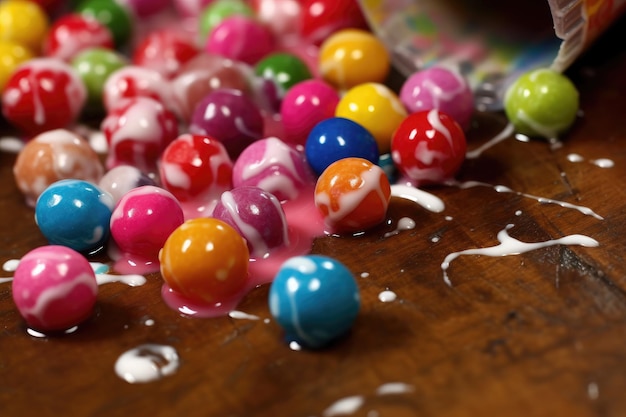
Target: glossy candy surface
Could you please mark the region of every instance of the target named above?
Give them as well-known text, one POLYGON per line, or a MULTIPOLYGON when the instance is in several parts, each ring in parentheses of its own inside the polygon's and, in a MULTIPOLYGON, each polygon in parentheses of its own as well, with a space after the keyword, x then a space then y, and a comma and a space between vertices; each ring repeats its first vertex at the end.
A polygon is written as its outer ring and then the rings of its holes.
POLYGON ((305 147, 305 153, 309 164, 317 175, 321 175, 324 170, 334 162, 340 159, 350 157, 357 157, 365 159, 375 164, 378 163, 379 155, 377 143, 369 131, 359 124, 349 119, 337 117, 333 117, 322 121, 313 127, 308 136, 305 147))
POLYGON ((181 201, 195 200, 200 201, 208 201, 217 200, 222 192, 229 190, 232 185, 232 175, 233 163, 221 142, 212 137, 204 135, 183 134, 170 143, 161 156, 159 167, 160 177, 164 188, 168 190, 181 201))
POLYGON ((80 2, 76 10, 77 13, 93 18, 99 21, 109 29, 113 37, 116 47, 120 47, 127 43, 132 34, 134 22, 130 12, 124 5, 113 0, 85 0, 80 2))
POLYGON ((354 28, 367 29, 367 23, 362 13, 357 0, 302 0, 302 12, 300 32, 302 37, 309 42, 319 45, 333 33, 345 28, 354 28))
POLYGON ((269 294, 269 307, 272 315, 284 330, 287 343, 293 341, 307 348, 321 348, 343 335, 351 328, 358 314, 360 306, 359 289, 352 273, 345 265, 332 258, 319 255, 291 257, 282 265, 270 287, 269 294))
POLYGON ((155 173, 157 169, 157 162, 161 153, 178 135, 178 126, 176 116, 157 101, 146 97, 136 97, 125 101, 111 111, 101 123, 101 128, 109 145, 109 151, 106 161, 107 170, 119 165, 130 164, 148 174, 155 173))
POLYGON ((123 5, 129 9, 133 14, 141 18, 149 17, 159 13, 167 9, 170 3, 170 0, 119 0, 119 3, 123 5))
POLYGON ((85 257, 72 249, 62 246, 51 245, 38 247, 23 256, 16 270, 12 286, 12 295, 16 306, 29 327, 44 332, 64 331, 78 325, 90 317, 96 302, 98 287, 93 269, 85 257))
POLYGON ((333 34, 321 44, 319 59, 320 71, 323 79, 340 89, 348 89, 362 83, 371 82, 383 83, 390 70, 390 56, 382 41, 370 32, 358 29, 344 29, 333 34))
POLYGON ((246 2, 239 0, 216 0, 207 5, 200 13, 198 18, 199 24, 199 34, 201 39, 205 39, 214 29, 218 25, 227 17, 239 15, 240 16, 252 17, 254 14, 251 8, 246 2))
POLYGON ((167 28, 150 32, 134 49, 132 57, 133 63, 138 66, 155 70, 168 79, 170 79, 177 75, 183 65, 199 54, 200 50, 195 44, 191 36, 184 34, 178 30, 167 28))
POLYGON ((315 189, 315 204, 323 215, 325 223, 336 233, 353 232, 359 232, 379 224, 385 219, 390 197, 390 184, 384 171, 378 166, 362 158, 344 158, 333 163, 319 176, 315 189))
POLYGON ((505 112, 509 120, 514 126, 517 132, 525 135, 550 139, 555 139, 574 123, 579 106, 579 94, 573 83, 564 75, 549 69, 539 69, 523 74, 506 91, 504 101, 505 112))
POLYGON ((197 302, 216 303, 225 298, 233 297, 243 290, 248 280, 248 272, 249 254, 246 242, 236 230, 222 221, 212 218, 199 218, 186 221, 169 236, 159 256, 161 267, 161 274, 166 283, 176 292, 197 302))
POLYGON ((64 129, 57 129, 45 132, 36 136, 25 145, 18 155, 13 168, 16 184, 25 197, 27 204, 34 207, 38 197, 50 184, 62 179, 80 179, 94 183, 98 182, 104 174, 104 168, 98 156, 84 139, 76 134, 64 129))
POLYGON ((50 244, 66 246, 83 253, 91 252, 101 249, 107 241, 110 234, 109 223, 113 208, 113 202, 111 196, 100 189, 96 185, 82 180, 67 179, 58 181, 47 187, 38 199, 35 208, 35 220, 40 230, 50 244))
POLYGON ((212 217, 224 221, 233 227, 246 240, 251 256, 261 258, 269 254, 272 248, 279 247, 288 243, 287 223, 283 209, 277 198, 272 194, 257 187, 249 186, 242 186, 223 193, 213 211, 212 217))
POLYGON ((155 181, 135 167, 130 165, 120 165, 109 170, 104 174, 98 183, 99 188, 111 195, 115 204, 117 204, 124 195, 135 188, 146 185, 156 185, 155 181))
POLYGON ((415 72, 406 79, 400 90, 400 99, 410 113, 421 111, 436 109, 446 113, 459 123, 465 131, 469 128, 474 108, 473 94, 467 80, 457 71, 448 68, 435 66, 415 72))
MULTIPOLYGON (((251 6, 257 19, 269 27, 279 43, 284 45, 295 43, 299 37, 300 25, 302 18, 302 0, 251 0, 251 6)), ((230 0, 221 0, 225 2, 230 0)))
POLYGON ((265 57, 258 62, 255 67, 255 73, 259 76, 272 81, 278 88, 278 94, 281 100, 285 93, 297 83, 312 78, 312 75, 306 63, 296 55, 289 53, 281 52, 271 54, 265 57))
POLYGON ((209 35, 208 35, 205 48, 207 52, 220 55, 224 57, 254 65, 262 58, 272 51, 275 47, 275 41, 273 35, 265 25, 253 18, 239 15, 234 15, 226 18, 216 25, 209 35))
POLYGON ((7 120, 20 129, 30 134, 35 134, 49 130, 65 127, 76 120, 82 110, 87 98, 87 91, 84 85, 71 66, 61 61, 51 58, 38 58, 26 62, 19 66, 8 80, 2 95, 2 111, 7 120))
POLYGON ((364 83, 351 88, 340 100, 336 109, 335 116, 351 119, 366 128, 376 139, 381 154, 389 152, 391 137, 401 122, 407 116, 407 112, 397 95, 387 86, 377 83, 364 83))
POLYGON ((127 65, 113 72, 106 80, 103 88, 102 95, 105 107, 107 111, 111 111, 126 99, 138 97, 148 97, 156 100, 166 106, 172 111, 177 111, 177 108, 173 102, 171 86, 163 76, 155 70, 134 65, 127 65))
POLYGON ((36 54, 40 52, 41 46, 49 26, 48 18, 44 10, 35 2, 20 0, 5 0, 0 3, 0 40, 14 42, 29 48, 29 50, 36 54))
POLYGON ((121 251, 127 254, 135 255, 147 260, 157 260, 159 251, 171 233, 184 222, 183 211, 175 197, 167 191, 161 188, 149 185, 136 188, 130 191, 122 197, 113 212, 110 221, 111 236, 121 251))
POLYGON ((271 137, 257 141, 244 150, 235 162, 233 169, 233 187, 239 187, 247 185, 256 186, 275 195, 281 201, 295 199, 303 191, 314 185, 314 177, 303 154, 275 137, 271 137))
POLYGON ((254 102, 240 91, 232 89, 218 89, 210 93, 200 101, 194 110, 189 129, 190 133, 213 136, 224 145, 230 156, 234 159, 251 143, 261 138, 263 134, 264 122, 260 110, 254 102))
POLYGON ((103 102, 103 94, 104 86, 109 76, 119 69, 127 65, 127 59, 120 54, 110 49, 97 47, 86 49, 76 54, 71 61, 72 66, 85 85, 88 94, 87 103, 88 108, 101 111, 104 107, 103 102))
POLYGON ((294 85, 285 95, 281 103, 280 113, 284 131, 283 140, 288 143, 294 145, 304 145, 312 128, 317 124, 323 120, 334 116, 336 107, 339 101, 339 95, 336 90, 324 81, 315 79, 303 81, 294 85))
POLYGON ((33 54, 29 49, 18 43, 11 41, 0 40, 0 93, 3 91, 7 82, 15 70, 20 64, 29 60, 35 56, 33 54))
POLYGON ((97 19, 87 16, 75 13, 71 13, 63 16, 56 20, 51 27, 44 40, 43 47, 43 54, 48 57, 54 57, 68 62, 77 54, 83 50, 96 47, 110 49, 114 49, 114 43, 111 31, 97 19))
POLYGON ((396 166, 400 172, 417 185, 441 183, 453 178, 465 159, 466 147, 465 135, 459 124, 446 114, 437 110, 431 110, 411 114, 399 126, 393 137, 391 155, 396 166))

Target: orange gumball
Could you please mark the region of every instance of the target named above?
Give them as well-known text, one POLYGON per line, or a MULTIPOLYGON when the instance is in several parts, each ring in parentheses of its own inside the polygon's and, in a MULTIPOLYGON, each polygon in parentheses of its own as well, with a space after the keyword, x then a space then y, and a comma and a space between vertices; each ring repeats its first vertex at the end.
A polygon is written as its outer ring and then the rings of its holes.
POLYGON ((363 158, 344 158, 333 163, 322 173, 318 179, 315 190, 315 204, 322 214, 327 226, 331 227, 333 232, 355 232, 362 231, 381 223, 385 220, 391 192, 389 181, 384 171, 378 166, 363 158))
POLYGON ((161 264, 161 275, 172 290, 193 300, 209 303, 216 303, 234 296, 245 288, 248 278, 249 251, 245 241, 234 228, 222 221, 212 218, 198 218, 187 221, 180 226, 169 236, 159 254, 159 260, 161 264))

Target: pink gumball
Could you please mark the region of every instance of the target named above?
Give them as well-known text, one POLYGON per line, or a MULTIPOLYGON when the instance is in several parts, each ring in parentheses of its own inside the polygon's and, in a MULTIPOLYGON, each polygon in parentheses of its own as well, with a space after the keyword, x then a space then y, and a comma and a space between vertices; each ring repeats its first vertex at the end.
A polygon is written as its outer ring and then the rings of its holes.
POLYGON ((81 323, 91 316, 96 300, 98 287, 93 269, 85 257, 72 249, 64 246, 49 245, 37 248, 26 254, 21 260, 15 272, 12 288, 13 299, 17 308, 29 327, 44 332, 67 330, 81 323))
MULTIPOLYGON (((203 9, 214 0, 175 0, 173 2, 177 12, 184 17, 194 17, 198 16, 203 9)), ((151 1, 147 0, 145 1, 151 1)))
POLYGON ((301 82, 293 86, 286 94, 281 104, 281 115, 284 131, 284 138, 285 142, 296 145, 304 145, 311 130, 315 125, 323 120, 334 117, 337 104, 340 98, 338 93, 333 87, 321 80, 313 79, 301 82))
POLYGON ((256 16, 260 21, 268 26, 280 44, 290 44, 299 38, 301 17, 302 17, 302 9, 301 0, 253 0, 251 4, 256 16))
POLYGON ((224 19, 218 24, 213 29, 207 38, 206 47, 206 51, 210 53, 216 54, 252 65, 274 50, 275 46, 275 40, 269 28, 254 18, 238 15, 234 15, 224 19))
POLYGON ((132 11, 135 16, 142 18, 152 16, 157 14, 163 11, 167 8, 169 4, 169 0, 118 0, 121 4, 125 5, 128 9, 132 11))

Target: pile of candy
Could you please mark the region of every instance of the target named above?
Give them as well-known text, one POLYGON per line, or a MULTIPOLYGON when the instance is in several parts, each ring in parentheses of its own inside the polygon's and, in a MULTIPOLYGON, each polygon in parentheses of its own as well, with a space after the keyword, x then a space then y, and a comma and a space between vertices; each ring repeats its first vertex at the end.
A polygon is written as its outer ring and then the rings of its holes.
MULTIPOLYGON (((350 272, 331 258, 307 255, 314 237, 324 234, 358 233, 384 222, 390 198, 390 180, 397 172, 402 183, 419 186, 441 183, 455 176, 466 156, 465 131, 470 127, 474 106, 472 91, 464 77, 452 68, 432 67, 411 75, 397 94, 384 84, 390 70, 390 59, 384 44, 369 31, 356 0, 176 0, 85 0, 76 2, 9 0, 0 2, 0 83, 3 117, 24 134, 25 144, 14 165, 15 179, 50 246, 33 251, 18 265, 13 286, 14 299, 28 325, 41 331, 63 330, 84 320, 96 300, 93 279, 81 259, 106 247, 119 273, 161 271, 164 300, 174 308, 193 306, 200 317, 227 313, 253 287, 271 281, 270 310, 291 339, 310 347, 322 346, 349 328, 359 308, 358 289, 350 272), (97 120, 107 143, 106 157, 97 154, 75 123, 97 120)), ((546 69, 513 85, 505 103, 509 119, 522 133, 550 138, 570 127, 579 106, 576 90, 564 77, 546 69)))

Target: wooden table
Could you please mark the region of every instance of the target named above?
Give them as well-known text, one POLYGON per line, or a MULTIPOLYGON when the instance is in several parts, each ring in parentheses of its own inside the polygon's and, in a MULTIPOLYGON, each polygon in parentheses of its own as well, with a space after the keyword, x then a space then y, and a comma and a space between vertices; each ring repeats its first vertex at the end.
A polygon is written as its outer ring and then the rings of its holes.
MULTIPOLYGON (((253 290, 237 308, 260 320, 235 318, 196 319, 185 317, 166 307, 160 296, 161 278, 154 273, 143 287, 129 287, 120 283, 101 286, 95 316, 75 333, 61 337, 39 338, 29 335, 12 302, 10 283, 0 284, 0 416, 333 416, 339 409, 353 416, 622 416, 626 414, 626 192, 626 46, 626 23, 624 19, 568 72, 582 92, 581 116, 557 150, 538 140, 525 143, 511 138, 485 151, 479 159, 468 160, 458 179, 506 186, 515 192, 499 193, 492 187, 438 187, 427 190, 446 203, 443 213, 433 213, 405 200, 393 199, 389 212, 390 223, 357 238, 317 238, 312 251, 336 257, 353 270, 361 289, 362 309, 351 333, 328 348, 318 351, 294 350, 282 340, 281 330, 269 316, 266 286, 253 290), (175 374, 147 384, 128 384, 114 373, 114 363, 123 352, 144 343, 163 343, 176 348, 182 364, 175 374), (445 285, 441 263, 450 252, 498 245, 497 234, 510 224, 509 235, 523 242, 542 242, 576 233, 598 240, 599 248, 557 244, 514 256, 497 257, 466 255, 453 260, 448 271, 452 286, 445 285), (544 204, 522 193, 592 208, 603 220, 557 204, 544 204), (403 216, 415 220, 417 227, 385 238, 403 216), (398 295, 396 301, 382 302, 378 296, 387 289, 398 295), (593 162, 604 157, 614 162, 613 168, 601 168, 593 162), (579 154, 583 161, 571 162, 571 154, 579 154)), ((16 258, 45 242, 33 222, 33 211, 25 206, 13 183, 11 169, 15 155, 0 154, 0 262, 16 258)), ((502 114, 478 114, 469 136, 469 149, 478 147, 505 126, 502 114)))

